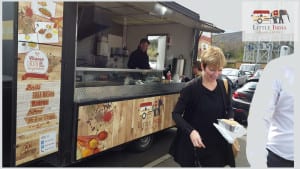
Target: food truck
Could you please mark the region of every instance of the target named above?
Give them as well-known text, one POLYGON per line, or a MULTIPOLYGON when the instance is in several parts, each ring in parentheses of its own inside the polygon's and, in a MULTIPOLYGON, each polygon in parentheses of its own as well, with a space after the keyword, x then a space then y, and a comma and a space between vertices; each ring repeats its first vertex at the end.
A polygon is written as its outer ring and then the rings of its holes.
POLYGON ((199 35, 202 31, 220 33, 225 32, 208 22, 200 20, 200 15, 174 2, 76 2, 48 1, 3 2, 3 72, 2 76, 3 92, 3 153, 3 166, 30 166, 36 162, 46 161, 54 166, 65 166, 82 161, 118 146, 130 143, 139 151, 144 151, 150 148, 153 138, 153 134, 174 126, 171 113, 178 98, 180 91, 186 84, 176 80, 165 80, 164 75, 164 68, 170 65, 172 74, 191 76, 191 62, 196 59, 199 35), (152 68, 147 70, 133 69, 127 69, 127 62, 130 53, 136 49, 139 41, 144 36, 152 42, 148 52, 152 68), (181 61, 180 65, 173 61, 177 59, 181 61))

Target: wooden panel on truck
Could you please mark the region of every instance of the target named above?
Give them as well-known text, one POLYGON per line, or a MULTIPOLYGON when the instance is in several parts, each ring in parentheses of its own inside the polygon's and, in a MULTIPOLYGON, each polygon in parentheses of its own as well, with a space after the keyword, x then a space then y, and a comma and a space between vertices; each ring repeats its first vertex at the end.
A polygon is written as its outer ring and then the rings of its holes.
POLYGON ((109 102, 83 106, 79 106, 78 113, 78 123, 77 140, 76 159, 78 160, 108 149, 127 142, 141 137, 170 127, 174 125, 171 113, 180 94, 173 94, 171 95, 157 96, 145 98, 127 100, 123 101, 109 102))
POLYGON ((45 1, 27 1, 25 2, 19 2, 18 17, 18 34, 17 87, 17 108, 16 131, 16 166, 42 157, 58 151, 60 95, 61 81, 61 65, 63 13, 63 2, 45 1))

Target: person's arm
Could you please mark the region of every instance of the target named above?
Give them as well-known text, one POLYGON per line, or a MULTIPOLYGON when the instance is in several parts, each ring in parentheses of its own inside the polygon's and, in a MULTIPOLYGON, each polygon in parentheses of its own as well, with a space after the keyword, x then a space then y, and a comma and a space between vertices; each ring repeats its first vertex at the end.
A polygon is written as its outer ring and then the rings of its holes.
POLYGON ((189 135, 194 128, 187 122, 182 117, 185 110, 189 103, 191 96, 191 85, 187 86, 181 90, 180 95, 174 109, 172 113, 172 117, 175 122, 177 127, 181 129, 188 135, 189 135))
POLYGON ((191 86, 186 86, 180 91, 180 95, 172 113, 172 117, 175 122, 177 127, 181 129, 187 134, 189 134, 194 128, 187 122, 182 117, 191 96, 190 95, 191 86))
POLYGON ((255 93, 253 97, 249 112, 248 120, 247 135, 247 143, 246 152, 248 161, 252 167, 266 167, 266 158, 267 154, 266 147, 267 140, 269 127, 269 123, 275 108, 276 101, 278 94, 278 84, 274 77, 274 73, 277 77, 280 75, 276 73, 276 69, 275 69, 270 62, 264 70, 263 74, 260 78, 260 80, 257 85, 255 93))
POLYGON ((182 116, 187 107, 188 106, 192 106, 188 103, 190 103, 192 96, 193 93, 192 86, 190 85, 184 88, 183 88, 180 94, 180 96, 176 105, 175 106, 174 110, 172 113, 173 120, 175 121, 177 127, 181 129, 190 139, 194 147, 198 147, 201 148, 201 147, 205 148, 205 146, 202 141, 201 137, 198 131, 191 126, 182 116))

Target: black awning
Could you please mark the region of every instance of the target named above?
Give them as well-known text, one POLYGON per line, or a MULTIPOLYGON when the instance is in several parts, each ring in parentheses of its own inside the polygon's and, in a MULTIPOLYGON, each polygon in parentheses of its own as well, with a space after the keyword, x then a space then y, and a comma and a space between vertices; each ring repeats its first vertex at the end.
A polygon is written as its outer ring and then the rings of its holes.
POLYGON ((201 20, 200 19, 196 26, 196 28, 197 28, 201 31, 207 32, 218 33, 222 33, 226 32, 224 30, 219 28, 215 26, 211 23, 201 20))
POLYGON ((206 21, 200 20, 200 15, 181 5, 175 2, 159 2, 163 5, 169 8, 179 15, 176 15, 176 18, 172 18, 172 16, 170 16, 170 19, 176 22, 182 22, 184 25, 198 29, 201 31, 216 33, 224 33, 225 31, 215 26, 211 23, 206 21))

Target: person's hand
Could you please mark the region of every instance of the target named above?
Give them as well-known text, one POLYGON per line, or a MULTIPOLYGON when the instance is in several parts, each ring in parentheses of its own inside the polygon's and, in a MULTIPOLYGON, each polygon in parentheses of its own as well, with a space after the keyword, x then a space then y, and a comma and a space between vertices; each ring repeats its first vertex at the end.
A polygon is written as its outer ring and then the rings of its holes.
POLYGON ((204 145, 200 136, 200 135, 197 130, 192 130, 192 132, 190 134, 190 138, 194 147, 203 148, 205 148, 205 145, 204 145))

